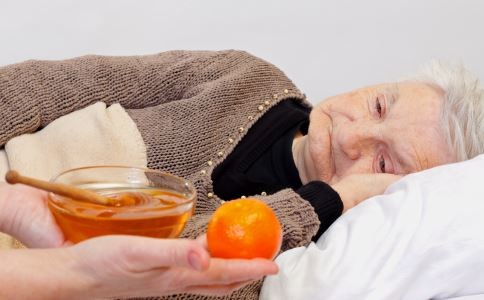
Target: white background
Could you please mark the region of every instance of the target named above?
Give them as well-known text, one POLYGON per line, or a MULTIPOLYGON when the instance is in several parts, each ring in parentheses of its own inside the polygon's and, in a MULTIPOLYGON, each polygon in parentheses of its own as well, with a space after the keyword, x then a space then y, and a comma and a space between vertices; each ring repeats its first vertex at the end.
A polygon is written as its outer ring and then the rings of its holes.
POLYGON ((328 96, 368 84, 394 80, 413 72, 421 65, 432 58, 453 59, 464 63, 481 78, 484 78, 484 0, 352 0, 315 1, 251 0, 238 1, 220 0, 137 0, 82 0, 29 0, 0 0, 0 66, 29 59, 59 59, 88 54, 125 55, 154 53, 172 49, 244 49, 277 65, 316 103, 328 96))

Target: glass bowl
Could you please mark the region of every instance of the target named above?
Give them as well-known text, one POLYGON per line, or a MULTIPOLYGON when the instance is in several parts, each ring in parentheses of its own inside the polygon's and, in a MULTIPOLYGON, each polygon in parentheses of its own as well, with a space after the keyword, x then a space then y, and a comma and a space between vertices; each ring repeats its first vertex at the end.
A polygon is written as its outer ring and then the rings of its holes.
POLYGON ((179 236, 194 210, 196 198, 196 190, 192 184, 185 179, 166 173, 154 170, 134 167, 120 166, 95 166, 68 170, 55 177, 50 181, 67 184, 93 191, 116 200, 111 203, 105 205, 68 198, 50 193, 48 204, 51 211, 67 239, 75 243, 93 237, 104 235, 117 234, 136 235, 160 238, 174 238, 179 236), (119 199, 128 199, 131 201, 117 200, 119 199))

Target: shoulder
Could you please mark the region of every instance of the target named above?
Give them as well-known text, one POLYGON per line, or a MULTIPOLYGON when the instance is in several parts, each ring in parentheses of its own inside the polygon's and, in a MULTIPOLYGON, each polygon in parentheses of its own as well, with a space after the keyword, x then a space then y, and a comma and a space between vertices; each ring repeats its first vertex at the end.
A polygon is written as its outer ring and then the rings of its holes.
POLYGON ((232 58, 232 59, 236 58, 243 59, 256 60, 263 61, 262 59, 248 52, 243 50, 231 49, 221 50, 216 51, 208 50, 172 50, 158 53, 157 55, 166 56, 172 55, 173 56, 180 56, 188 58, 232 58))
POLYGON ((189 64, 194 67, 198 67, 201 72, 206 68, 209 70, 214 71, 214 69, 227 70, 237 69, 240 71, 254 71, 266 70, 281 75, 284 73, 273 64, 261 58, 246 51, 241 50, 229 49, 230 50, 211 51, 175 50, 159 53, 153 56, 162 56, 165 58, 171 57, 176 58, 178 62, 185 64, 189 64))

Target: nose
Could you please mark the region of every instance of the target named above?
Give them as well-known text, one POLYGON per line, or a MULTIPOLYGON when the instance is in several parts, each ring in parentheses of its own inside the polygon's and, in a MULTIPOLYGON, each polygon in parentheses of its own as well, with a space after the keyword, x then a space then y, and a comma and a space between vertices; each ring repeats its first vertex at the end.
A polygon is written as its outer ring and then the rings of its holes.
POLYGON ((341 128, 336 132, 335 141, 338 146, 343 153, 351 160, 355 160, 361 157, 364 153, 369 152, 371 148, 375 145, 377 138, 378 131, 376 127, 369 124, 365 124, 361 122, 352 122, 341 128))

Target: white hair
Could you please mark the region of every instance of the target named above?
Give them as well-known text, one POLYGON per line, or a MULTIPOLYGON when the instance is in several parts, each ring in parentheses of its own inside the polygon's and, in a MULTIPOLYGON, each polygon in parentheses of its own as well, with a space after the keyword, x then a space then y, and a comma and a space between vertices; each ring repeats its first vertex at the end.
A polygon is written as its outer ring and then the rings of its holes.
POLYGON ((466 160, 474 157, 484 152, 484 89, 480 87, 478 78, 465 69, 461 64, 456 64, 446 63, 439 61, 433 61, 423 67, 421 71, 407 80, 423 83, 439 88, 443 93, 443 103, 441 117, 441 126, 446 140, 450 148, 455 154, 458 161, 466 160))

